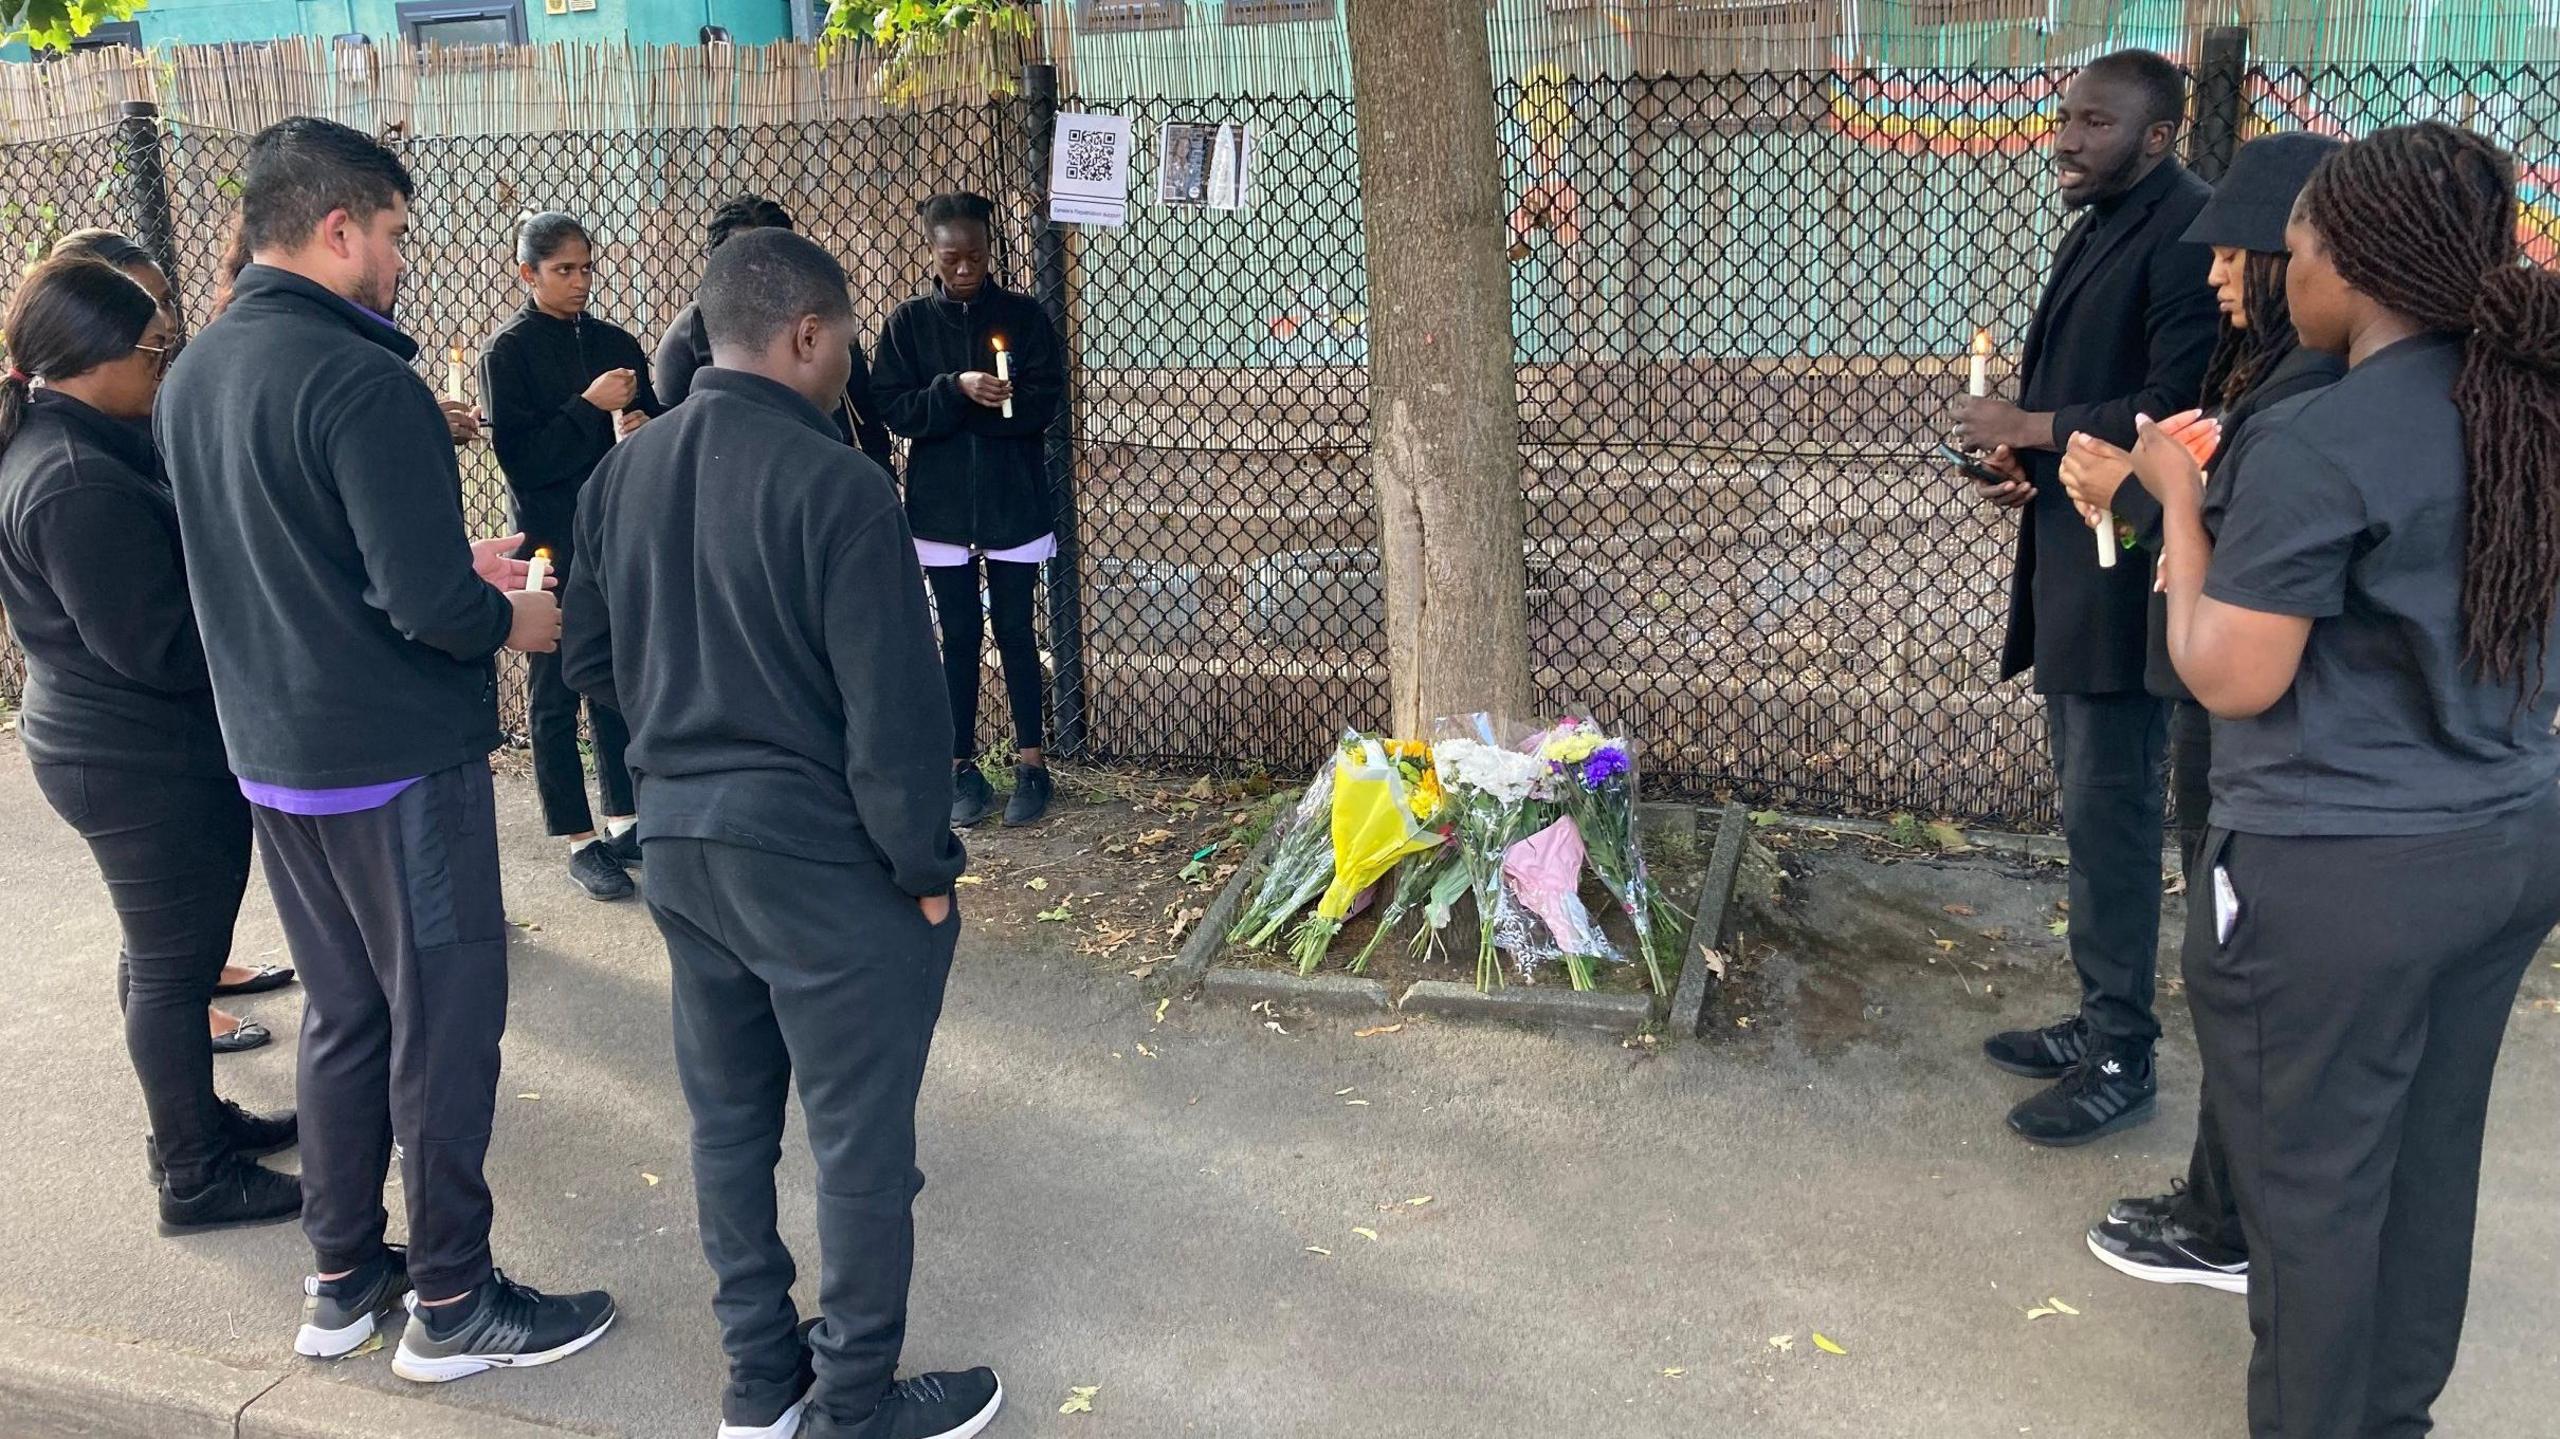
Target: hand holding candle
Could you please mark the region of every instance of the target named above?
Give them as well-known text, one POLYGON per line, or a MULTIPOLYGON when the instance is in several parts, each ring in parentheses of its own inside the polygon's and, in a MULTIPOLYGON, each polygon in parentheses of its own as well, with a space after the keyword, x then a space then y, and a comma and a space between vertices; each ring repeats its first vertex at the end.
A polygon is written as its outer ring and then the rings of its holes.
POLYGON ((1969 395, 1979 398, 1988 396, 1988 362, 1992 352, 1992 337, 1989 329, 1977 329, 1973 341, 1970 358, 1969 395))
MULTIPOLYGON (((1009 386, 1011 382, 1010 354, 1001 335, 990 338, 995 354, 996 378, 1009 386)), ((1014 417, 1013 403, 1009 394, 1000 407, 1003 417, 1009 419, 1014 417)))
POLYGON ((531 592, 541 592, 545 587, 551 570, 551 555, 548 547, 536 548, 529 564, 525 589, 531 592))
POLYGON ((461 346, 455 346, 450 349, 446 374, 444 400, 458 404, 465 400, 465 353, 461 346))

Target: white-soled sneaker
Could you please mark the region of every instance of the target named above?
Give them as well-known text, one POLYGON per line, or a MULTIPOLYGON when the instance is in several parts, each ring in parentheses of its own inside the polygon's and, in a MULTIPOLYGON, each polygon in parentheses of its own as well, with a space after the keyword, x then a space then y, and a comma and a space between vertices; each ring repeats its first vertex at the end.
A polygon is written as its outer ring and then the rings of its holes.
POLYGON ((595 1343, 612 1324, 617 1314, 613 1298, 602 1290, 555 1297, 514 1282, 498 1271, 469 1298, 444 1306, 415 1305, 392 1364, 394 1374, 414 1382, 441 1384, 499 1368, 541 1367, 572 1355, 595 1343), (459 1311, 441 1335, 434 1321, 448 1311, 459 1311))
POLYGON ((323 1281, 313 1274, 305 1278, 304 1318, 295 1338, 295 1352, 306 1357, 337 1360, 354 1352, 375 1334, 380 1317, 395 1310, 409 1291, 405 1248, 387 1245, 383 1257, 337 1280, 323 1281))

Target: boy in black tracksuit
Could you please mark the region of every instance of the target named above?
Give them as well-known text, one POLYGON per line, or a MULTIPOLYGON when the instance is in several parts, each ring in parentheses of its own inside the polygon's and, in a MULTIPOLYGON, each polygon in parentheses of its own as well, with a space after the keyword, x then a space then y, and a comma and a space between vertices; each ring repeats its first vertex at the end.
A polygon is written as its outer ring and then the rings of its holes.
POLYGON ((978 195, 940 195, 923 207, 936 273, 933 286, 892 312, 877 348, 874 390, 889 428, 910 440, 906 486, 907 511, 941 622, 944 676, 954 720, 955 794, 951 822, 964 828, 984 820, 992 810, 993 792, 974 764, 984 613, 991 612, 1018 750, 1015 789, 1004 822, 1029 824, 1045 813, 1052 791, 1043 753, 1043 675, 1033 617, 1039 566, 1056 553, 1055 500, 1047 480, 1043 437, 1065 396, 1062 346, 1037 303, 999 285, 987 270, 992 204, 978 195), (981 606, 978 567, 984 561, 987 602, 981 606))
POLYGON ((572 684, 628 715, 651 880, 646 898, 671 953, 678 1072, 691 1114, 700 1229, 732 1377, 723 1398, 725 1433, 782 1434, 805 1412, 807 1438, 923 1439, 977 1434, 1002 1401, 994 1373, 983 1369, 895 1382, 912 1260, 916 1101, 960 926, 951 896, 966 856, 949 827, 948 712, 937 687, 931 634, 910 540, 886 472, 838 441, 818 401, 841 393, 853 320, 841 267, 807 239, 772 227, 733 239, 710 264, 700 298, 721 364, 699 374, 688 401, 602 462, 582 504, 563 667, 572 684), (795 1265, 777 1230, 774 1173, 795 1077, 817 1163, 821 1322, 803 1338, 790 1294, 795 1265))
MULTIPOLYGON (((580 488, 618 437, 662 412, 641 347, 632 335, 587 313, 594 272, 593 244, 575 218, 554 211, 528 218, 519 237, 518 263, 531 298, 482 348, 483 394, 490 411, 496 455, 508 481, 517 529, 525 535, 525 556, 544 549, 564 588, 575 560, 572 530, 580 488)), ((571 877, 596 900, 618 900, 634 893, 626 866, 640 862, 623 721, 608 705, 588 705, 606 833, 600 837, 585 791, 585 767, 578 746, 580 696, 562 681, 556 655, 535 655, 529 662, 528 724, 537 785, 548 831, 569 841, 571 877)))
POLYGON ((353 1354, 414 1282, 418 1302, 392 1367, 423 1383, 561 1359, 598 1339, 615 1315, 609 1295, 545 1296, 492 1270, 487 1157, 506 1011, 507 945, 488 754, 500 743, 492 657, 502 647, 537 653, 556 645, 558 609, 550 594, 528 591, 510 539, 468 542, 446 417, 412 365, 418 346, 391 323, 412 183, 398 160, 371 138, 334 122, 297 116, 254 139, 243 179, 244 237, 256 261, 239 275, 231 306, 174 365, 154 416, 175 495, 189 581, 230 766, 248 798, 271 889, 306 990, 299 1071, 305 1230, 316 1254, 297 1351, 326 1358, 353 1354), (404 1143, 408 1250, 386 1247, 382 1189, 395 1133, 404 1143))

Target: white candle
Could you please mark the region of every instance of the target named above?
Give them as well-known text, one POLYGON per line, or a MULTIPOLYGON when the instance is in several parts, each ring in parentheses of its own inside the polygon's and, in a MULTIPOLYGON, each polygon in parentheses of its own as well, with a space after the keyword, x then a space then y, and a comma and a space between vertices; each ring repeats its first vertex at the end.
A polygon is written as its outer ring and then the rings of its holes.
POLYGON ((445 400, 458 403, 465 401, 465 374, 464 351, 460 346, 450 348, 445 385, 445 400))
POLYGON ((547 548, 537 548, 529 562, 526 588, 528 592, 538 593, 543 591, 549 574, 551 561, 549 552, 547 548))
POLYGON ((1988 396, 1987 364, 1992 352, 1992 338, 1988 329, 1978 329, 1974 338, 1970 360, 1969 391, 1971 396, 1978 398, 1988 396))
MULTIPOLYGON (((1001 337, 994 337, 992 343, 995 351, 996 375, 999 380, 1008 384, 1011 380, 1010 356, 1001 337)), ((1002 416, 1008 419, 1015 417, 1012 400, 1009 396, 1002 404, 1002 416)))

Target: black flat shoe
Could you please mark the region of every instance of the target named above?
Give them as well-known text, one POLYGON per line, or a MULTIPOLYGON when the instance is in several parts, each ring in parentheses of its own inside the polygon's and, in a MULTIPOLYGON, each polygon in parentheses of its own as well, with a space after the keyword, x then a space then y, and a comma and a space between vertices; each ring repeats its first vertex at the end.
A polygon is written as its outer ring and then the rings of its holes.
POLYGON ((286 987, 296 982, 297 974, 292 966, 268 965, 255 968, 249 979, 233 984, 218 984, 213 992, 217 996, 244 996, 269 992, 286 987))
POLYGON ((302 1208, 302 1192, 297 1178, 235 1157, 225 1161, 211 1182, 193 1193, 180 1194, 165 1186, 159 1192, 159 1231, 164 1237, 280 1223, 298 1217, 302 1208))
POLYGON ((583 845, 574 853, 569 867, 571 878, 592 898, 606 903, 631 898, 637 888, 623 866, 613 855, 602 840, 583 845))
POLYGON ((271 1042, 272 1034, 264 1026, 253 1021, 244 1020, 232 1033, 211 1039, 211 1050, 216 1054, 233 1054, 258 1049, 271 1042))
POLYGON ((626 869, 641 866, 645 860, 640 836, 635 826, 618 835, 609 837, 603 841, 608 850, 626 869))
POLYGON ((1016 765, 1014 788, 1003 817, 1006 826, 1023 826, 1035 823, 1045 816, 1049 809, 1054 793, 1053 779, 1045 765, 1016 765))
MULTIPOLYGON (((294 1109, 262 1116, 226 1099, 222 1102, 221 1137, 233 1156, 243 1159, 259 1158, 293 1148, 298 1144, 298 1114, 294 1109)), ((165 1182, 165 1174, 155 1136, 146 1134, 146 1167, 149 1183, 156 1189, 165 1182)))

